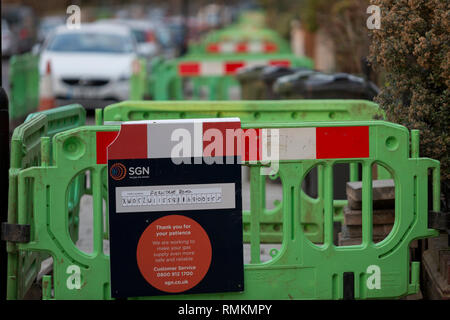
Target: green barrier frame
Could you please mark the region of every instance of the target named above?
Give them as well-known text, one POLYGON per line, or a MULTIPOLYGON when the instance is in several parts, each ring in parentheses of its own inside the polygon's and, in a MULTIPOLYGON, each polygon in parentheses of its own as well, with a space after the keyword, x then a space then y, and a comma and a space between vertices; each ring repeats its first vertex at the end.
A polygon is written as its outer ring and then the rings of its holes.
MULTIPOLYGON (((74 104, 70 105, 64 106, 36 113, 29 114, 25 121, 26 122, 38 115, 45 115, 47 123, 47 136, 51 137, 60 132, 81 126, 86 123, 86 110, 81 104, 74 104)), ((68 200, 70 223, 71 227, 70 232, 74 240, 76 240, 78 236, 79 219, 78 219, 80 199, 82 195, 89 193, 89 190, 86 189, 86 177, 80 174, 74 181, 69 192, 69 200, 68 200)), ((50 158, 48 163, 52 164, 52 159, 50 158)), ((52 148, 50 144, 50 153, 52 152, 52 148)))
POLYGON ((212 31, 205 35, 201 42, 189 46, 188 54, 202 54, 206 53, 207 44, 225 41, 234 41, 239 42, 253 40, 267 40, 278 44, 279 50, 277 53, 291 53, 290 46, 288 42, 284 39, 275 31, 267 28, 265 21, 265 17, 263 12, 254 11, 252 12, 248 12, 241 15, 238 22, 221 29, 212 31))
POLYGON ((151 60, 149 70, 150 70, 149 74, 146 75, 147 81, 147 85, 145 89, 145 94, 151 98, 153 98, 154 93, 155 91, 154 86, 155 88, 155 84, 158 80, 157 76, 161 74, 160 68, 163 67, 166 60, 164 58, 160 57, 156 57, 151 60))
POLYGON ((265 26, 266 24, 266 19, 265 12, 262 10, 250 10, 241 14, 237 23, 237 25, 244 26, 252 26, 256 28, 261 28, 265 26))
POLYGON ((10 60, 9 80, 10 82, 10 101, 9 110, 10 120, 15 120, 24 117, 31 112, 36 111, 39 104, 39 79, 40 79, 38 66, 39 62, 39 57, 28 53, 17 56, 12 56, 10 60))
POLYGON ((188 56, 178 59, 167 61, 154 70, 152 70, 154 82, 153 93, 154 100, 185 100, 183 85, 183 80, 188 78, 193 80, 194 90, 193 94, 194 100, 199 98, 199 91, 202 86, 207 86, 209 93, 209 100, 229 100, 229 89, 234 86, 240 86, 234 75, 208 76, 203 75, 197 76, 183 77, 178 74, 178 66, 183 63, 190 62, 214 62, 223 63, 228 62, 232 63, 243 62, 251 63, 257 61, 290 61, 292 67, 298 67, 313 68, 313 62, 308 58, 289 55, 259 55, 235 55, 231 56, 193 55, 188 56))
POLYGON ((82 105, 78 104, 70 104, 72 105, 63 106, 39 112, 29 114, 26 119, 25 122, 29 121, 33 118, 39 115, 45 115, 48 126, 47 127, 47 132, 48 136, 52 136, 55 134, 69 129, 78 127, 86 123, 86 110, 82 105))
POLYGON ((139 72, 132 74, 130 80, 130 95, 129 100, 144 100, 147 92, 147 63, 145 59, 139 59, 139 72))
MULTIPOLYGON (((374 103, 362 100, 300 100, 296 101, 255 101, 221 102, 192 101, 176 102, 154 102, 128 101, 111 105, 97 112, 96 124, 117 124, 123 121, 156 120, 167 119, 240 117, 242 124, 251 122, 268 123, 281 121, 286 122, 360 120, 383 119, 384 115, 382 110, 374 103)), ((308 210, 302 213, 300 219, 304 227, 304 231, 312 242, 319 242, 323 240, 323 221, 320 214, 323 210, 322 199, 314 200, 302 192, 301 199, 308 210)), ((265 209, 265 214, 261 216, 261 241, 265 243, 281 242, 282 236, 282 202, 278 201, 272 210, 265 209)), ((343 209, 347 202, 343 200, 334 200, 334 221, 343 221, 343 209)), ((250 241, 250 212, 244 212, 244 241, 250 241)), ((350 181, 356 181, 358 175, 356 166, 350 164, 350 181)), ((266 180, 262 179, 259 183, 262 187, 260 202, 265 205, 265 188, 266 180)), ((271 179, 277 179, 279 176, 270 176, 271 179)), ((390 176, 378 176, 388 179, 390 176)), ((322 174, 321 169, 318 174, 322 174)))
POLYGON ((286 42, 276 31, 270 29, 260 28, 254 26, 232 25, 232 26, 216 31, 214 31, 206 35, 203 41, 205 43, 209 42, 226 41, 235 41, 256 40, 281 41, 286 42))
POLYGON ((272 101, 126 101, 110 105, 103 109, 103 120, 108 122, 113 121, 128 121, 160 119, 205 118, 239 117, 243 123, 250 122, 276 122, 283 121, 287 122, 306 121, 322 121, 361 120, 384 119, 384 113, 377 104, 370 101, 362 100, 276 100, 272 101))
MULTIPOLYGON (((42 140, 49 139, 57 133, 84 125, 86 120, 86 110, 80 105, 71 105, 28 115, 26 121, 14 130, 11 140, 11 157, 9 173, 9 192, 8 223, 18 223, 17 203, 19 195, 18 177, 20 170, 41 165, 43 163, 53 164, 52 158, 42 156, 42 140)), ((22 299, 30 288, 39 271, 42 261, 49 255, 32 252, 20 252, 15 243, 8 242, 7 248, 8 252, 8 299, 22 299)), ((76 241, 78 234, 78 224, 79 200, 84 192, 85 180, 81 176, 69 187, 68 204, 68 223, 70 236, 76 241)), ((28 205, 32 207, 34 200, 30 198, 28 205)), ((31 210, 27 219, 34 219, 31 210)), ((31 191, 27 188, 26 192, 31 191)))
MULTIPOLYGON (((242 123, 243 128, 268 128, 369 126, 370 157, 357 159, 298 160, 280 161, 279 174, 282 184, 284 202, 282 208, 283 234, 281 251, 272 250, 273 260, 263 263, 259 262, 261 232, 259 226, 264 209, 261 199, 260 163, 249 165, 251 178, 250 201, 250 232, 251 263, 244 266, 245 292, 148 297, 144 299, 344 299, 344 273, 354 273, 354 295, 355 299, 395 298, 418 292, 420 262, 409 262, 409 245, 414 240, 438 235, 438 230, 428 229, 428 169, 433 171, 433 211, 440 211, 440 185, 439 162, 431 159, 419 158, 417 130, 411 142, 411 152, 409 131, 404 127, 382 121, 359 121, 313 122, 290 121, 286 122, 276 122, 242 123), (333 164, 342 163, 359 163, 362 167, 363 199, 362 245, 337 247, 333 243, 333 164), (386 166, 394 178, 396 187, 395 196, 396 202, 395 223, 392 232, 382 242, 374 244, 372 240, 372 167, 375 163, 386 166), (322 166, 323 174, 319 175, 323 206, 324 241, 321 245, 313 244, 303 231, 299 218, 302 207, 300 199, 302 182, 309 171, 316 166, 322 166), (373 285, 372 280, 378 273, 379 285, 373 285)), ((96 164, 96 135, 98 131, 118 131, 120 126, 92 126, 73 129, 56 134, 52 139, 53 153, 49 154, 49 139, 43 139, 42 159, 53 158, 53 166, 47 161, 42 161, 41 165, 21 170, 18 174, 18 189, 16 202, 18 210, 18 224, 31 224, 32 236, 30 242, 17 244, 18 253, 45 252, 53 256, 54 264, 53 274, 43 278, 43 295, 45 299, 110 299, 109 256, 103 252, 103 190, 107 175, 106 165, 96 164), (67 205, 68 189, 75 176, 90 169, 92 176, 94 251, 89 255, 77 249, 66 228, 68 224, 67 205), (67 285, 74 265, 81 270, 81 286, 76 289, 67 285), (34 219, 29 218, 31 212, 34 219)))
POLYGON ((189 55, 198 54, 206 54, 216 56, 220 55, 229 56, 237 53, 211 53, 207 51, 207 46, 213 43, 230 42, 234 42, 267 41, 276 44, 279 49, 271 54, 291 54, 292 52, 289 43, 274 31, 267 29, 256 29, 252 27, 232 26, 227 28, 207 34, 203 41, 189 47, 189 55))

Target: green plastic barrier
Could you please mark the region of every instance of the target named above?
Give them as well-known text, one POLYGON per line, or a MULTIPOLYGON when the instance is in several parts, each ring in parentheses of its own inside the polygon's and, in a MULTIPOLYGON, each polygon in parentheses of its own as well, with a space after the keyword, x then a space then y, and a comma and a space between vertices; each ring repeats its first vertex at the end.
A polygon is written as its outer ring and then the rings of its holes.
POLYGON ((280 101, 275 101, 126 101, 110 105, 103 109, 103 118, 104 122, 117 121, 129 121, 159 119, 206 118, 240 117, 242 123, 253 122, 268 122, 283 121, 287 122, 304 121, 319 121, 364 120, 380 119, 384 118, 384 113, 376 103, 362 100, 292 100, 280 101))
POLYGON ((291 55, 260 55, 235 55, 227 57, 222 56, 200 55, 185 56, 179 59, 168 61, 158 67, 154 72, 154 78, 159 80, 154 83, 154 90, 153 94, 154 100, 185 100, 183 85, 183 79, 193 79, 194 88, 193 99, 199 99, 200 86, 206 86, 209 92, 209 100, 229 100, 229 92, 230 88, 235 86, 239 87, 239 83, 236 80, 234 74, 239 67, 251 65, 289 65, 293 67, 298 67, 313 68, 313 63, 310 59, 291 55))
MULTIPOLYGON (((315 121, 370 120, 375 118, 384 119, 383 111, 374 103, 368 101, 356 100, 341 101, 337 100, 299 100, 297 101, 250 101, 228 102, 201 102, 197 101, 171 102, 150 102, 128 101, 110 105, 97 113, 98 118, 96 122, 100 124, 116 125, 123 121, 156 120, 167 119, 240 117, 242 124, 255 122, 262 123, 282 122, 315 121)), ((323 221, 320 214, 323 210, 323 203, 320 197, 316 201, 302 192, 302 202, 308 207, 307 211, 303 212, 301 218, 305 233, 312 242, 319 242, 323 240, 323 221)), ((274 204, 274 209, 265 209, 265 213, 261 218, 261 241, 265 243, 272 243, 281 242, 282 236, 282 203, 281 199, 274 204)), ((346 201, 333 200, 335 221, 343 221, 343 211, 346 201)), ((244 241, 250 241, 250 212, 244 212, 244 241)), ((351 182, 357 180, 357 168, 351 165, 350 178, 351 182)), ((265 204, 265 179, 260 182, 263 187, 261 202, 265 204)), ((269 178, 276 179, 279 177, 275 176, 269 178)))
MULTIPOLYGON (((259 226, 265 208, 261 202, 260 163, 250 165, 251 182, 250 199, 251 263, 244 266, 245 291, 241 292, 188 295, 174 295, 142 298, 169 299, 344 299, 344 273, 354 273, 354 295, 356 299, 394 298, 418 292, 420 262, 409 262, 409 246, 412 240, 439 235, 437 231, 429 228, 427 223, 428 201, 428 169, 433 170, 433 211, 439 211, 439 161, 418 157, 418 138, 411 141, 414 152, 410 152, 409 130, 401 126, 381 121, 302 122, 291 121, 274 123, 243 123, 243 128, 275 128, 368 126, 370 155, 366 158, 348 159, 304 160, 281 161, 279 170, 285 202, 282 208, 283 234, 281 251, 271 250, 273 260, 263 263, 259 262, 261 232, 259 226), (333 243, 333 165, 337 162, 358 163, 362 166, 363 201, 362 245, 337 247, 333 243), (388 168, 395 180, 396 190, 396 208, 394 229, 386 239, 375 245, 372 240, 372 165, 380 162, 388 168), (312 243, 305 234, 299 220, 301 184, 308 172, 315 166, 322 166, 323 173, 320 177, 322 188, 324 236, 323 244, 319 245, 312 243)), ((96 163, 96 136, 98 131, 118 131, 120 126, 91 126, 77 128, 56 134, 53 139, 54 165, 44 161, 41 165, 21 170, 18 175, 18 187, 17 201, 18 211, 18 224, 31 224, 32 236, 30 242, 17 244, 18 253, 48 252, 55 261, 53 274, 43 278, 43 294, 45 299, 110 299, 109 256, 103 252, 103 234, 102 191, 106 174, 106 165, 96 163), (65 227, 68 223, 67 206, 67 191, 75 175, 90 169, 92 173, 94 252, 88 255, 76 248, 65 227), (74 266, 80 270, 81 286, 75 289, 67 284, 74 266), (28 218, 32 201, 34 205, 34 220, 28 218)))
MULTIPOLYGON (((273 30, 268 29, 266 26, 264 13, 255 11, 242 14, 240 17, 238 22, 219 30, 215 30, 210 32, 203 37, 202 41, 190 45, 188 53, 191 54, 236 54, 230 45, 237 44, 254 43, 259 41, 268 44, 275 45, 276 48, 271 48, 269 53, 276 54, 291 53, 290 45, 286 40, 279 36, 279 34, 273 30), (228 48, 224 51, 215 49, 211 50, 212 46, 220 45, 225 43, 228 48)), ((258 49, 253 46, 250 52, 258 51, 258 49)), ((243 49, 242 45, 239 50, 241 53, 248 50, 243 49)))
POLYGON ((214 31, 206 35, 202 42, 226 41, 231 40, 237 41, 248 40, 269 40, 278 41, 282 39, 279 34, 275 31, 270 29, 260 28, 254 26, 250 26, 234 25, 218 31, 214 31))
POLYGON ((250 10, 245 12, 240 15, 237 24, 243 26, 252 26, 256 28, 261 28, 265 26, 266 24, 266 19, 265 12, 262 10, 250 10))
POLYGON ((165 59, 161 57, 156 57, 151 60, 149 68, 150 72, 147 75, 147 86, 145 92, 145 94, 151 98, 153 98, 154 90, 155 83, 158 81, 157 76, 161 74, 160 70, 161 66, 164 66, 165 59))
MULTIPOLYGON (((80 105, 71 105, 29 115, 24 123, 15 129, 11 141, 11 157, 9 175, 9 203, 11 204, 8 208, 8 223, 18 223, 17 203, 18 199, 18 188, 17 178, 20 170, 39 165, 43 163, 54 164, 51 156, 51 147, 49 145, 48 154, 42 153, 43 146, 42 141, 48 140, 57 133, 84 125, 86 118, 86 110, 80 105)), ((42 261, 49 256, 44 252, 29 252, 25 253, 17 251, 17 244, 8 242, 8 299, 19 299, 23 298, 31 286, 39 271, 42 261)), ((75 242, 78 238, 79 210, 79 202, 81 197, 85 192, 85 177, 77 176, 69 188, 68 203, 66 210, 68 217, 68 228, 70 236, 75 242)), ((31 208, 26 219, 34 220, 33 207, 33 198, 26 204, 31 208)), ((26 192, 30 192, 28 181, 27 183, 26 192)))
POLYGON ((11 57, 10 62, 9 78, 10 84, 10 98, 9 113, 11 121, 24 117, 29 113, 37 110, 39 103, 39 68, 38 70, 39 57, 28 53, 26 54, 11 57))
MULTIPOLYGON (((74 104, 51 109, 36 113, 29 114, 25 121, 29 121, 34 117, 42 114, 46 116, 47 126, 47 136, 52 137, 57 133, 84 125, 86 122, 86 110, 82 105, 74 104)), ((86 175, 80 175, 75 178, 70 189, 68 204, 69 204, 70 230, 72 237, 76 240, 78 236, 79 218, 79 208, 81 196, 90 192, 86 188, 86 175)), ((52 157, 49 158, 49 163, 52 164, 52 157)), ((50 155, 52 152, 52 148, 50 144, 50 155)))
POLYGON ((262 54, 291 54, 292 52, 289 43, 275 32, 267 29, 244 28, 244 27, 237 26, 235 27, 231 27, 218 31, 210 32, 200 43, 189 46, 189 54, 232 55, 239 54, 254 54, 258 52, 262 54))
POLYGON ((130 80, 130 100, 143 100, 147 92, 147 64, 145 59, 138 59, 138 66, 135 67, 139 70, 133 70, 130 80))
POLYGON ((78 127, 86 123, 86 110, 82 105, 78 104, 73 104, 43 111, 29 114, 24 122, 26 122, 39 115, 45 115, 48 125, 47 129, 47 133, 50 137, 59 132, 78 127))

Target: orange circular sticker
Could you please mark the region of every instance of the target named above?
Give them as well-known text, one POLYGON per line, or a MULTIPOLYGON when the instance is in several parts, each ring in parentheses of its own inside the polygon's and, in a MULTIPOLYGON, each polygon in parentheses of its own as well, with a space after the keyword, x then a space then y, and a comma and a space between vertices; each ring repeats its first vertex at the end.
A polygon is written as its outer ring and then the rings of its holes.
POLYGON ((209 269, 211 263, 212 253, 211 242, 205 230, 194 220, 184 216, 178 215, 169 215, 156 220, 147 227, 141 236, 137 248, 137 261, 138 267, 142 275, 149 284, 158 289, 164 292, 175 293, 183 292, 192 288, 198 284, 205 276, 209 269))

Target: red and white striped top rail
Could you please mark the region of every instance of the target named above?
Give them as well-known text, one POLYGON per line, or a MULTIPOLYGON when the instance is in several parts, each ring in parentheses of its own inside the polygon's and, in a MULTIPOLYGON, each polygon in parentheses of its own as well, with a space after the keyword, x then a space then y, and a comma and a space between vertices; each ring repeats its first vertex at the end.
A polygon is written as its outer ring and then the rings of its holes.
POLYGON ((287 60, 270 60, 260 59, 262 60, 244 61, 183 61, 178 64, 178 75, 182 77, 209 76, 220 76, 235 75, 238 69, 243 67, 262 66, 270 65, 275 66, 280 66, 291 67, 291 61, 287 60))
POLYGON ((273 160, 265 157, 272 153, 271 146, 274 138, 278 139, 278 160, 329 159, 343 159, 368 158, 370 153, 369 132, 369 126, 304 127, 296 128, 262 129, 241 129, 241 124, 239 118, 223 118, 219 119, 191 119, 123 122, 119 136, 117 131, 107 132, 97 132, 97 164, 106 163, 108 146, 114 141, 113 148, 109 148, 109 159, 128 159, 169 158, 173 157, 173 146, 179 142, 173 140, 174 130, 181 129, 188 133, 192 148, 192 157, 222 156, 241 156, 242 161, 262 161, 273 160))
POLYGON ((278 53, 278 44, 268 41, 247 41, 243 42, 231 41, 224 41, 222 42, 217 42, 211 43, 207 45, 206 50, 209 53, 213 53, 222 54, 231 53, 235 54, 244 53, 263 53, 267 54, 272 53, 278 53))

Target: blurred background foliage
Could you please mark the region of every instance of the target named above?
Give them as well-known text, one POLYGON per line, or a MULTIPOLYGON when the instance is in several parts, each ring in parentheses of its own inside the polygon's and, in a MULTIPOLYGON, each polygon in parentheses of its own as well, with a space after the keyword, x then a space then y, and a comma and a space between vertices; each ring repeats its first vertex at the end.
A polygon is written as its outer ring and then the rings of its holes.
POLYGON ((448 210, 450 197, 450 110, 449 106, 450 96, 450 2, 446 0, 372 0, 372 4, 379 5, 382 9, 381 29, 371 31, 371 52, 370 59, 377 69, 385 71, 386 79, 380 94, 376 100, 387 113, 388 120, 405 126, 411 129, 419 129, 421 136, 420 155, 439 160, 441 164, 442 193, 446 196, 445 202, 448 210))
POLYGON ((369 5, 369 0, 303 0, 299 1, 285 0, 259 0, 260 4, 265 10, 269 27, 273 28, 286 38, 289 38, 291 27, 291 21, 295 20, 299 20, 303 28, 308 32, 314 33, 320 30, 326 34, 332 40, 335 49, 336 67, 336 71, 356 74, 360 74, 364 73, 361 59, 368 56, 369 50, 369 44, 368 31, 366 27, 366 21, 368 16, 365 11, 369 5))

